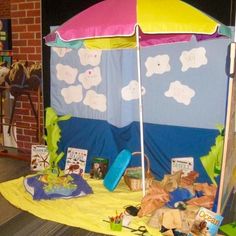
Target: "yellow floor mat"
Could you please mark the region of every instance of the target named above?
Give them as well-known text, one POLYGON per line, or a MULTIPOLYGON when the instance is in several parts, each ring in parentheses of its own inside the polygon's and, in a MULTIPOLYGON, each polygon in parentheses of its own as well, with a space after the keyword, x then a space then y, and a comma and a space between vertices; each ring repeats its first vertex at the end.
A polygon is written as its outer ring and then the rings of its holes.
MULTIPOLYGON (((33 200, 32 196, 26 191, 23 183, 24 177, 1 183, 0 184, 0 191, 4 198, 5 198, 16 207, 29 212, 40 218, 53 221, 71 226, 78 227, 91 231, 111 235, 126 235, 124 236, 134 235, 139 232, 131 232, 131 230, 123 227, 121 232, 112 231, 109 224, 103 220, 108 220, 108 216, 114 216, 116 212, 120 213, 124 211, 124 207, 130 205, 136 206, 139 205, 142 198, 142 191, 136 192, 130 191, 122 179, 114 192, 109 192, 103 185, 102 180, 97 180, 86 177, 85 178, 88 183, 92 188, 94 193, 86 196, 76 198, 68 199, 45 200, 37 201, 33 200)), ((145 224, 148 219, 144 217, 142 218, 134 217, 129 227, 135 229, 145 224)), ((148 228, 149 234, 145 235, 154 235, 156 236, 161 235, 158 230, 152 228, 148 228)))

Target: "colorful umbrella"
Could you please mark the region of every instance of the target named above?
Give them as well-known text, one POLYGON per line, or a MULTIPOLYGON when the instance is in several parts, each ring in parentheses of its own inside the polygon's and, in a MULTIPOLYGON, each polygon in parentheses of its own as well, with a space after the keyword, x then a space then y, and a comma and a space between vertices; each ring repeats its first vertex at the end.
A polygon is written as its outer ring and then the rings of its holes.
POLYGON ((193 35, 199 40, 207 38, 213 38, 221 36, 231 36, 231 30, 216 20, 210 17, 193 7, 179 0, 105 0, 83 11, 67 21, 55 30, 45 37, 46 44, 50 46, 77 48, 83 47, 97 49, 132 48, 137 48, 137 67, 139 87, 140 132, 142 169, 142 178, 143 193, 145 196, 145 183, 144 148, 143 131, 141 78, 140 74, 140 53, 139 48, 141 47, 166 43, 189 41, 193 35))
POLYGON ((135 27, 139 25, 140 45, 143 46, 180 41, 189 41, 194 33, 200 40, 205 34, 208 37, 216 37, 220 35, 230 36, 230 29, 214 19, 210 17, 193 7, 179 0, 105 0, 76 15, 66 22, 53 32, 45 37, 46 43, 49 45, 77 48, 81 47, 84 42, 86 46, 91 48, 119 48, 136 47, 135 27), (99 40, 93 40, 99 38, 99 40))

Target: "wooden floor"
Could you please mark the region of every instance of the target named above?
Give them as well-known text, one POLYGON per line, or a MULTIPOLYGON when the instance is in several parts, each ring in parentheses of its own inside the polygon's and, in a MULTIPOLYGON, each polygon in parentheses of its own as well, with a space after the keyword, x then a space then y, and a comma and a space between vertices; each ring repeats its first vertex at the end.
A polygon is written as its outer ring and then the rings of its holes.
MULTIPOLYGON (((27 212, 22 211, 9 204, 7 200, 3 198, 0 193, 0 235, 3 236, 54 236, 88 236, 103 235, 77 228, 64 225, 54 222, 44 220, 37 217, 27 212)), ((29 162, 12 158, 0 156, 0 182, 2 182, 20 177, 25 176, 31 173, 30 168, 29 162)), ((226 208, 223 224, 231 222, 236 221, 236 195, 233 194, 226 208)), ((236 149, 235 151, 235 157, 236 155, 236 149)))
MULTIPOLYGON (((0 156, 0 182, 3 182, 8 180, 17 178, 21 176, 26 175, 30 173, 29 164, 28 162, 7 158, 1 158, 0 156)), ((1 212, 4 212, 4 214, 0 214, 0 225, 4 224, 6 222, 21 212, 21 211, 11 205, 3 198, 1 194, 0 195, 0 206, 1 212)))

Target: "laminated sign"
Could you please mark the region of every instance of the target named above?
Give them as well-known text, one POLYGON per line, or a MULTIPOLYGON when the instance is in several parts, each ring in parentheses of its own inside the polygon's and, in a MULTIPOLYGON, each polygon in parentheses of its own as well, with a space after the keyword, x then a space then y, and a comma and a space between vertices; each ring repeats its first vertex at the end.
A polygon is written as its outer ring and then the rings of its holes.
POLYGON ((194 170, 194 161, 193 157, 180 157, 178 158, 172 158, 171 161, 171 174, 175 174, 174 173, 179 171, 182 170, 183 172, 183 176, 185 176, 190 172, 194 170))

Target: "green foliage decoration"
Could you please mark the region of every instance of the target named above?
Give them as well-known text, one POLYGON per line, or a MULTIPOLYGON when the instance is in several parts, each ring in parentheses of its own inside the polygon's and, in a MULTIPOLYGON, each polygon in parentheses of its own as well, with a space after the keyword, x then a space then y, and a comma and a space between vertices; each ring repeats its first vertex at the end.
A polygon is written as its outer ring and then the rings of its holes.
POLYGON ((221 169, 223 153, 224 139, 224 127, 221 125, 217 125, 217 129, 219 130, 219 134, 216 138, 215 140, 215 144, 211 147, 211 149, 207 155, 200 157, 202 164, 211 180, 213 184, 217 185, 215 178, 221 173, 221 169))
MULTIPOLYGON (((53 174, 58 176, 62 173, 58 165, 59 162, 64 155, 64 151, 58 154, 58 142, 60 141, 61 137, 61 130, 58 124, 58 122, 65 121, 71 118, 71 115, 58 116, 54 109, 52 107, 48 107, 47 109, 46 107, 46 120, 45 125, 46 131, 46 135, 43 136, 44 140, 46 141, 49 154, 49 167, 45 169, 44 173, 47 174, 53 174)), ((53 178, 52 176, 49 178, 53 178)))

